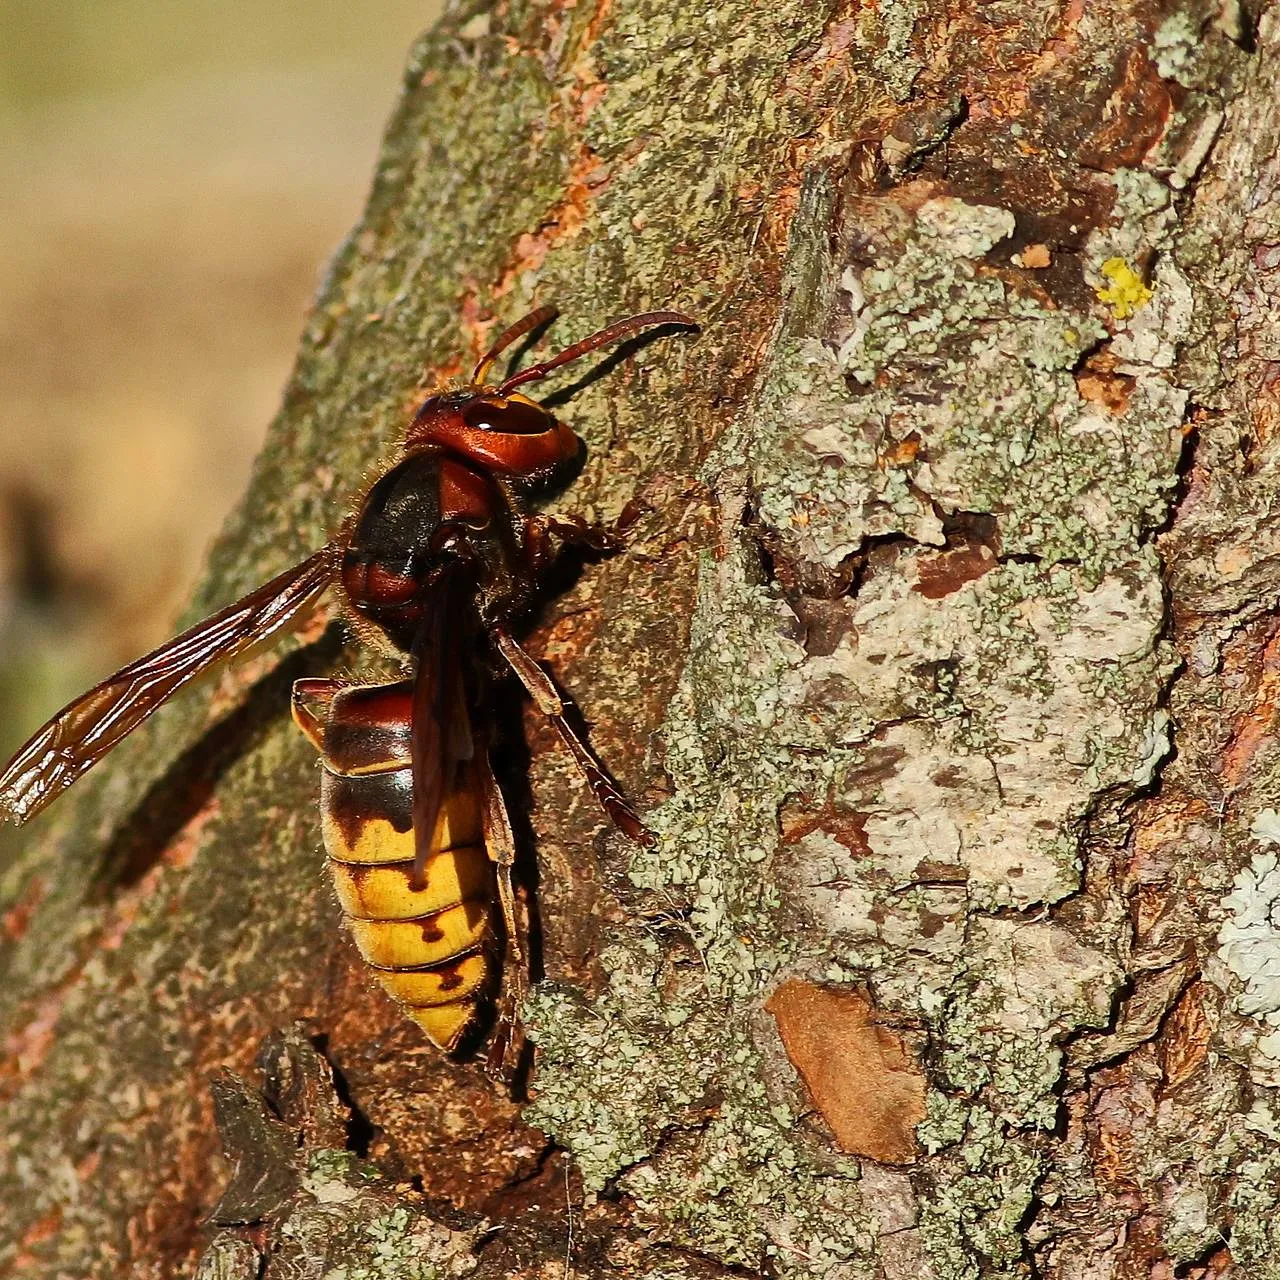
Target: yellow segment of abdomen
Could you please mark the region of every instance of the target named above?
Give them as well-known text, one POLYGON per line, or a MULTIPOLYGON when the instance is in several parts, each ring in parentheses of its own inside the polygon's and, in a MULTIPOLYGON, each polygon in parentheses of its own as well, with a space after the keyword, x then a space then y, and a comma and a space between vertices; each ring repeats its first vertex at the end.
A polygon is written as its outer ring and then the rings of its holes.
POLYGON ((494 901, 493 869, 484 843, 477 789, 463 780, 443 800, 421 886, 413 884, 414 850, 410 769, 401 767, 347 777, 326 770, 322 788, 322 831, 336 893, 357 947, 386 990, 439 1048, 454 1049, 471 1026, 495 972, 491 930, 494 901))
POLYGON ((425 882, 421 888, 412 887, 413 861, 378 865, 365 863, 351 864, 331 859, 330 867, 340 904, 350 918, 362 920, 407 920, 428 915, 464 901, 488 898, 492 879, 491 864, 483 847, 472 846, 438 853, 427 861, 425 872, 425 882))
POLYGON ((475 1004, 470 1001, 461 1001, 433 1007, 404 1007, 405 1015, 417 1024, 436 1047, 450 1052, 458 1046, 473 1024, 476 1014, 475 1004))
POLYGON ((489 902, 465 902, 423 918, 403 921, 349 919, 348 923, 357 946, 367 963, 382 969, 412 969, 438 965, 479 947, 488 937, 490 909, 489 902))
POLYGON ((489 975, 488 957, 481 951, 434 968, 422 970, 383 971, 378 973, 379 980, 390 995, 402 1004, 414 1007, 433 1007, 453 1002, 474 994, 487 982, 489 975))
MULTIPOLYGON (((325 776, 322 794, 322 821, 324 845, 331 858, 345 863, 382 864, 413 861, 416 851, 411 816, 411 786, 408 768, 355 777, 325 776)), ((443 799, 430 846, 437 850, 449 850, 462 846, 483 845, 482 824, 478 799, 471 789, 457 789, 443 799)))

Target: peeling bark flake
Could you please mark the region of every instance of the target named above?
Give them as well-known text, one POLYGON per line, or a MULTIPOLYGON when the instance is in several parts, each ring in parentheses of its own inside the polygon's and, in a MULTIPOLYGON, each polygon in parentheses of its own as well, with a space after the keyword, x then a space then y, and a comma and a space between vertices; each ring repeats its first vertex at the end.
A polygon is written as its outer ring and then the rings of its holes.
POLYGON ((912 1162, 918 1152, 913 1127, 924 1118, 926 1083, 922 1070, 904 1038, 877 1019, 877 1010, 863 991, 839 991, 795 980, 781 984, 764 1007, 776 1018, 784 1047, 842 1151, 892 1163, 912 1162))

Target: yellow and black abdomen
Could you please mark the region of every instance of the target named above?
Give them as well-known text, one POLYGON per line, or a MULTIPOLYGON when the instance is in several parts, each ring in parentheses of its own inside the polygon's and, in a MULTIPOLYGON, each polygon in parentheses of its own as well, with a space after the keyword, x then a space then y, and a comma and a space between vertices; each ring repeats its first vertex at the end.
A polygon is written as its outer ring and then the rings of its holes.
POLYGON ((337 895, 357 947, 386 990, 439 1048, 455 1050, 474 1024, 497 970, 493 944, 494 872, 484 842, 480 793, 475 768, 463 761, 447 783, 421 887, 412 882, 415 848, 409 744, 412 688, 409 682, 321 691, 322 682, 310 680, 294 692, 295 719, 320 750, 323 764, 321 803, 323 838, 337 895), (329 703, 323 718, 314 715, 316 696, 329 703))

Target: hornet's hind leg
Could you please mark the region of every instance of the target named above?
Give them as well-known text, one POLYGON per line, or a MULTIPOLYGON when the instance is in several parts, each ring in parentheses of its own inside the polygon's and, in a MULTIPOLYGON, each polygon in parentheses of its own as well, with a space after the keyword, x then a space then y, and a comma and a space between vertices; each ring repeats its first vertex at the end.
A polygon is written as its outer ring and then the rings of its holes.
POLYGON ((598 803, 616 827, 631 840, 641 845, 653 845, 653 837, 618 788, 607 775, 588 745, 565 717, 565 705, 550 678, 534 658, 525 651, 503 626, 495 625, 491 632, 496 647, 523 685, 540 711, 551 721, 568 747, 598 803))
POLYGON ((487 1061, 489 1075, 511 1082, 526 1045, 520 1017, 529 982, 529 956, 525 945, 526 933, 521 926, 512 876, 516 855, 516 844, 505 802, 493 772, 487 749, 478 744, 475 763, 481 794, 481 812, 485 846, 494 865, 505 934, 505 950, 495 1026, 487 1061))

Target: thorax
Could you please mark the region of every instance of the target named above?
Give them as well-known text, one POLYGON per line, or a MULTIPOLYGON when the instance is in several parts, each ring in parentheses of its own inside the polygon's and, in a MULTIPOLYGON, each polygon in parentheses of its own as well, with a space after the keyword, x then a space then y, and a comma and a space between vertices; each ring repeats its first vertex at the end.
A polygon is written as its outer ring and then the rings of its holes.
POLYGON ((524 563, 524 517, 516 498, 509 488, 484 471, 440 450, 423 450, 405 458, 373 484, 351 524, 342 558, 342 586, 355 613, 378 627, 398 650, 409 652, 431 605, 433 590, 445 570, 461 574, 471 587, 481 621, 493 621, 524 606, 531 587, 524 563))

